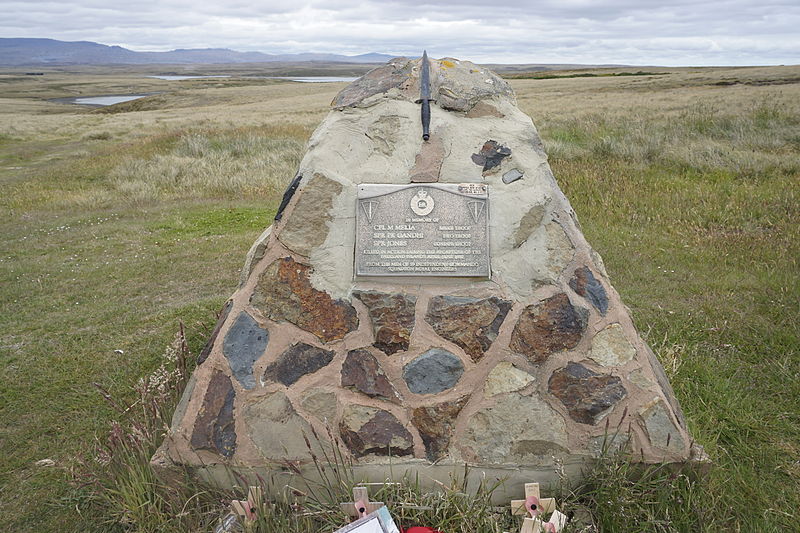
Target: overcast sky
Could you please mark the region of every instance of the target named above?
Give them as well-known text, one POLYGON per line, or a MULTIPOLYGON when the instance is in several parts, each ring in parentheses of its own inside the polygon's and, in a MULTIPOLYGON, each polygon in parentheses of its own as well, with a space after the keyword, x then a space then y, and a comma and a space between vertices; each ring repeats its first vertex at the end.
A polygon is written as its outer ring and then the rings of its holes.
POLYGON ((423 47, 434 57, 450 56, 479 62, 518 63, 615 63, 641 65, 732 65, 800 63, 800 0, 738 0, 716 1, 690 0, 551 0, 535 1, 447 0, 435 3, 423 0, 213 0, 79 0, 75 1, 1 0, 0 37, 44 37, 65 40, 88 40, 143 51, 215 47, 270 53, 328 52, 352 55, 374 51, 396 55, 418 55, 423 47))

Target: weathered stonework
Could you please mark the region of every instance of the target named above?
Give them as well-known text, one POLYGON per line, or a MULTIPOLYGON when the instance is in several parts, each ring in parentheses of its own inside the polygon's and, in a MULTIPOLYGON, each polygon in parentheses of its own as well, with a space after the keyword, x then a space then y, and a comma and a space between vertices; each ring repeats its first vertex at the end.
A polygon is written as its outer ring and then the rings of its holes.
POLYGON ((246 312, 241 312, 226 334, 223 343, 223 352, 227 359, 233 375, 245 389, 251 389, 256 385, 253 373, 253 364, 263 355, 269 340, 269 333, 264 329, 246 312))
POLYGON ((566 453, 568 445, 565 420, 545 402, 536 396, 527 396, 514 393, 497 397, 495 404, 481 409, 470 417, 466 431, 459 444, 469 449, 465 459, 473 462, 501 464, 529 463, 541 460, 542 456, 561 455, 566 453))
POLYGON ((264 374, 264 381, 276 381, 286 386, 292 385, 303 376, 316 372, 330 363, 334 356, 334 352, 304 343, 296 343, 283 352, 276 361, 267 367, 264 374))
POLYGON ((545 300, 538 304, 529 306, 524 309, 514 329, 510 345, 511 349, 525 356, 532 362, 537 364, 542 363, 553 353, 574 348, 580 342, 586 327, 588 314, 585 309, 573 306, 566 294, 560 293, 545 300))
POLYGON ((324 342, 340 339, 357 328, 358 320, 355 310, 349 302, 342 300, 334 300, 325 292, 313 288, 309 279, 311 267, 297 262, 292 257, 285 257, 272 263, 260 276, 255 290, 250 299, 252 305, 273 321, 286 321, 314 334, 324 342))
POLYGON ((197 414, 191 438, 191 446, 196 450, 210 450, 226 458, 232 457, 236 449, 237 436, 235 432, 234 421, 234 405, 235 393, 229 377, 219 370, 215 370, 208 384, 202 404, 197 414))
POLYGON ((334 199, 342 192, 342 184, 330 179, 319 173, 315 173, 310 181, 302 188, 302 192, 291 216, 287 220, 278 237, 285 246, 296 253, 305 256, 309 256, 313 250, 322 244, 326 239, 329 229, 328 225, 329 215, 334 199))
POLYGON ((351 388, 368 396, 393 401, 398 401, 399 397, 395 389, 384 372, 375 356, 365 349, 357 349, 349 352, 342 366, 341 373, 341 386, 345 388, 351 388))
POLYGON ((455 386, 464 371, 464 366, 460 359, 449 351, 439 348, 433 348, 422 354, 406 365, 403 372, 403 377, 410 391, 416 394, 435 394, 448 390, 455 386))
POLYGON ((412 421, 419 432, 425 446, 427 459, 431 462, 435 462, 447 455, 455 423, 456 418, 469 398, 464 397, 455 401, 447 402, 428 407, 420 407, 413 410, 412 421))
POLYGON ((640 414, 649 438, 652 445, 669 452, 678 453, 684 451, 686 444, 680 432, 674 424, 669 415, 667 407, 662 400, 658 399, 652 402, 641 409, 640 414))
POLYGON ((615 323, 608 326, 596 334, 592 341, 589 357, 600 365, 610 367, 623 365, 633 359, 636 354, 636 349, 627 338, 620 324, 615 323))
POLYGON ((335 393, 321 389, 309 389, 306 393, 301 405, 304 410, 329 425, 333 425, 336 417, 338 400, 335 393))
POLYGON ((416 298, 405 294, 388 294, 371 291, 355 292, 354 295, 367 307, 372 324, 372 328, 375 339, 374 345, 389 356, 400 351, 407 350, 412 331, 414 326, 416 298))
POLYGON ((571 362, 564 368, 560 369, 553 373, 549 381, 549 392, 561 401, 572 419, 583 424, 595 424, 599 421, 620 401, 625 397, 627 393, 619 377, 601 374, 592 371, 581 364, 571 362))
POLYGON ((370 455, 394 456, 395 457, 411 455, 413 451, 413 441, 411 435, 394 415, 386 411, 375 408, 358 405, 351 405, 346 407, 339 428, 342 439, 354 456, 359 457, 370 455))
POLYGON ((244 407, 243 416, 250 433, 250 438, 264 458, 274 461, 287 460, 308 460, 310 455, 306 440, 307 436, 312 446, 317 446, 317 442, 311 442, 311 426, 295 410, 290 402, 283 392, 274 392, 244 407))
POLYGON ((471 482, 490 477, 509 479, 495 494, 496 505, 520 496, 524 481, 555 482, 562 468, 572 481, 601 451, 605 422, 624 431, 611 441, 613 450, 629 442, 636 462, 686 461, 699 456, 661 364, 636 332, 618 293, 613 290, 601 258, 586 241, 573 211, 554 178, 536 128, 517 106, 509 84, 483 67, 454 59, 431 60, 431 136, 423 142, 419 106, 421 61, 399 57, 350 85, 335 98, 332 110, 309 139, 308 148, 284 197, 282 215, 259 237, 247 255, 239 287, 225 309, 178 406, 168 437, 152 462, 162 472, 172 460, 179 478, 186 470, 230 484, 237 474, 269 476, 282 468, 288 484, 295 470, 314 476, 310 447, 320 447, 313 435, 337 441, 354 456, 354 477, 371 481, 416 474, 423 483, 447 483, 469 461, 471 482), (436 197, 435 205, 411 201, 422 189, 461 195, 460 203, 436 197), (365 263, 385 270, 366 272, 365 263))
POLYGON ((583 297, 593 305, 601 314, 605 314, 608 308, 608 297, 604 287, 595 277, 591 270, 584 266, 577 269, 569 283, 570 287, 579 295, 583 297))
POLYGON ((511 307, 511 302, 494 297, 482 299, 450 296, 438 296, 431 299, 425 319, 441 337, 459 346, 475 361, 479 361, 495 339, 502 323, 511 307))
POLYGON ((519 369, 509 362, 504 361, 497 364, 488 375, 484 389, 484 393, 487 398, 500 394, 517 391, 522 389, 535 381, 535 379, 531 374, 519 369))

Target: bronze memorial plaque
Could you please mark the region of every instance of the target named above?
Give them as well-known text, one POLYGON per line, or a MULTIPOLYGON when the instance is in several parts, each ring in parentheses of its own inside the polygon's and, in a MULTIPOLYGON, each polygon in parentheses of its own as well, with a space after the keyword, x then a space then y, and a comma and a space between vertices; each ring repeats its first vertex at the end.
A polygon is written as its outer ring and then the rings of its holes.
POLYGON ((355 261, 355 276, 421 276, 490 277, 489 237, 488 228, 489 213, 488 188, 483 184, 437 184, 402 185, 364 184, 358 186, 356 226, 355 261))

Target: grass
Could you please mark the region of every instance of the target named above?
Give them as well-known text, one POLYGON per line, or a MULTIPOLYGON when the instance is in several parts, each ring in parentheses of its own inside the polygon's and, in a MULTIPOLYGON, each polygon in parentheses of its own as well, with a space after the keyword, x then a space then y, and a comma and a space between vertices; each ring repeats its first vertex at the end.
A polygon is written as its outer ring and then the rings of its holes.
MULTIPOLYGON (((236 287, 241 263, 250 244, 270 221, 284 186, 294 174, 303 144, 341 85, 139 81, 139 74, 114 70, 108 73, 51 73, 41 77, 0 77, 0 340, 0 514, 8 531, 135 531, 132 520, 139 511, 139 531, 207 531, 229 497, 192 484, 182 488, 178 499, 166 498, 144 468, 118 468, 115 479, 127 484, 106 493, 107 503, 71 483, 98 442, 108 444, 109 428, 130 428, 131 419, 122 416, 97 392, 96 381, 122 406, 140 399, 139 379, 158 370, 180 320, 185 323, 188 348, 197 354, 215 320, 215 313, 236 287), (46 98, 116 92, 127 86, 133 91, 161 91, 156 102, 116 113, 98 113, 48 102, 46 98), (183 521, 164 523, 186 505, 183 521), (36 466, 39 459, 53 459, 55 466, 36 466)), ((668 70, 665 76, 610 76, 512 81, 521 108, 533 118, 544 139, 555 176, 574 206, 588 240, 602 254, 614 284, 667 369, 693 433, 717 464, 709 476, 696 481, 662 469, 634 473, 625 459, 612 456, 589 475, 580 493, 563 492, 564 505, 611 531, 789 531, 796 528, 800 503, 800 360, 797 319, 800 309, 798 177, 800 173, 800 74, 797 67, 668 70)), ((414 493, 414 479, 386 488, 380 497, 427 506, 436 498, 454 499, 434 507, 465 512, 456 491, 433 494, 414 493)), ((118 465, 141 466, 155 443, 128 443, 118 465)), ((269 531, 302 530, 287 513, 277 512, 269 531)), ((276 508, 290 510, 292 494, 276 508)))

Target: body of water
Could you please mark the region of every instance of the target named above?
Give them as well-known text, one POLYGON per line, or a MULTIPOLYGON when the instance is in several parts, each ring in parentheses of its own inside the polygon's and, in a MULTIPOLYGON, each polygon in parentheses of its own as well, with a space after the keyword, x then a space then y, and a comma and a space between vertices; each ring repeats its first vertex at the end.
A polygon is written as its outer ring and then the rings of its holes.
POLYGON ((192 79, 219 78, 230 78, 230 75, 152 75, 146 77, 150 78, 171 81, 178 81, 192 79))
POLYGON ((69 99, 72 103, 84 105, 101 106, 107 106, 134 100, 147 96, 149 95, 144 94, 142 95, 111 95, 87 97, 81 97, 69 99))
POLYGON ((326 76, 310 76, 308 77, 268 77, 272 79, 280 79, 298 82, 309 83, 320 83, 343 82, 351 82, 357 79, 356 77, 348 77, 326 76))

